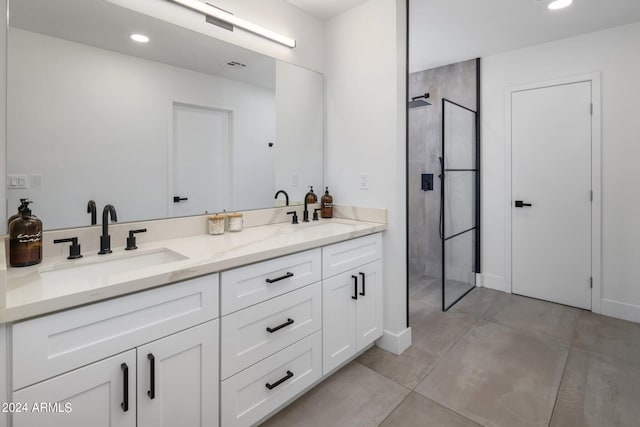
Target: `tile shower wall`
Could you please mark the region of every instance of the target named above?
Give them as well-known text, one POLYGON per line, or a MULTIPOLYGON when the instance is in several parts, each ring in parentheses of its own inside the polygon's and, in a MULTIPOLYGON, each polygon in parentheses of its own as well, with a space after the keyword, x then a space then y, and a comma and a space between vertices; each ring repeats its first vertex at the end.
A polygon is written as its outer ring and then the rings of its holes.
POLYGON ((442 99, 446 98, 476 111, 476 60, 471 60, 432 69, 411 73, 409 77, 409 96, 414 97, 429 92, 431 106, 409 109, 409 145, 408 150, 409 186, 409 243, 410 277, 419 277, 425 275, 441 277, 441 243, 439 235, 440 195, 440 181, 437 177, 440 173, 439 158, 442 154, 442 99), (434 173, 434 191, 421 191, 421 173, 434 173))

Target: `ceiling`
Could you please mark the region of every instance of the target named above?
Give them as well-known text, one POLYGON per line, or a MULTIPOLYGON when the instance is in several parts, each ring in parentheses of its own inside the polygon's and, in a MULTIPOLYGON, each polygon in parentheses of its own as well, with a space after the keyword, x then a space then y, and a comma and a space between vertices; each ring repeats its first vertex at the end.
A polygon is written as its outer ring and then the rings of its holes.
MULTIPOLYGON (((128 9, 103 0, 22 0, 10 2, 9 27, 17 28, 142 58, 260 86, 270 89, 275 89, 275 59, 213 38, 208 36, 128 9), (150 37, 150 42, 146 44, 135 43, 128 37, 133 33, 141 33, 150 37), (246 65, 246 67, 231 67, 226 64, 231 61, 235 61, 246 65)), ((11 61, 12 52, 8 52, 11 61)))
POLYGON ((321 19, 327 19, 336 16, 343 12, 367 1, 368 0, 285 0, 289 3, 321 19))
POLYGON ((640 0, 574 0, 573 4, 565 9, 553 11, 547 9, 548 0, 409 0, 409 72, 424 70, 465 60, 529 46, 640 21, 640 0))

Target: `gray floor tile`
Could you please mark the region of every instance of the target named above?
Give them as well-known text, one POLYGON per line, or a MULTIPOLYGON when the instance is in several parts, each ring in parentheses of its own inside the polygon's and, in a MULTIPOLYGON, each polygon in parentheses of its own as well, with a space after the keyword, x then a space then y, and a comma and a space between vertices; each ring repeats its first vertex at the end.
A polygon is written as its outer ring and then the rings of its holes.
POLYGON ((442 312, 441 307, 429 303, 423 299, 415 300, 410 298, 409 303, 409 318, 410 326, 416 325, 423 321, 427 316, 433 313, 437 313, 442 312))
POLYGON ((422 350, 435 356, 439 356, 461 338, 470 331, 473 326, 477 323, 477 318, 469 315, 456 313, 444 313, 440 311, 436 311, 429 314, 415 323, 411 323, 412 329, 412 345, 422 350))
POLYGON ((640 361, 640 324, 595 314, 588 312, 584 312, 580 315, 573 342, 573 346, 584 350, 609 356, 615 358, 632 362, 640 361))
POLYGON ((410 390, 356 362, 352 362, 321 383, 263 424, 263 426, 272 426, 285 427, 289 426, 322 427, 374 427, 379 425, 396 407, 408 394, 410 390))
POLYGON ((392 413, 381 425, 381 427, 479 427, 478 424, 414 392, 412 392, 392 413))
POLYGON ((441 286, 441 280, 434 278, 430 276, 420 276, 422 277, 410 279, 409 284, 409 298, 417 300, 422 300, 435 291, 437 291, 441 286))
POLYGON ((518 332, 509 328, 483 321, 444 355, 415 391, 487 427, 509 427, 548 426, 568 352, 568 347, 557 342, 518 332))
POLYGON ((477 316, 481 316, 487 312, 501 297, 505 293, 485 288, 476 288, 468 294, 448 311, 452 313, 463 313, 477 316))
POLYGON ((556 340, 566 344, 571 344, 581 310, 553 303, 505 293, 501 295, 499 299, 484 316, 486 320, 516 329, 528 333, 556 340))
POLYGON ((437 361, 437 357, 414 346, 409 347, 400 355, 396 355, 374 346, 358 358, 357 361, 384 376, 410 389, 412 389, 422 380, 437 361))
POLYGON ((640 365, 630 363, 600 355, 581 351, 574 348, 570 353, 550 426, 555 427, 573 426, 592 427, 611 427, 636 426, 640 425, 640 365))

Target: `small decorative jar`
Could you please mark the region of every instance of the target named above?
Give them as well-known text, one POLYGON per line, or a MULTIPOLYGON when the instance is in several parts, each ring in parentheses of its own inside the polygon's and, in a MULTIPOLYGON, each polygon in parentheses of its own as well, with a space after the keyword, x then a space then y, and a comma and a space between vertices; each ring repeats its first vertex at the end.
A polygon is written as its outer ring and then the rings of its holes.
POLYGON ((243 215, 240 213, 235 212, 233 213, 228 214, 229 221, 229 225, 228 230, 232 232, 237 232, 242 231, 243 227, 243 215))
POLYGON ((225 215, 221 214, 210 215, 208 219, 209 234, 214 235, 219 235, 224 234, 225 230, 225 215))

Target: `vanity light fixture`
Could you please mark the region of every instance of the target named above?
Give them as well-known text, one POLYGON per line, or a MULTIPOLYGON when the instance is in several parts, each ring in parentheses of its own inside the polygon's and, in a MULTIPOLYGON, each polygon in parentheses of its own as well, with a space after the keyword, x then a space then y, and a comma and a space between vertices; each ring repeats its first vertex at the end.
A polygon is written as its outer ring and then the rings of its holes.
POLYGON ((227 23, 247 31, 281 44, 290 48, 295 48, 297 44, 295 40, 272 31, 237 17, 236 16, 197 0, 169 0, 185 7, 211 17, 227 23))
POLYGON ((556 0, 549 3, 548 8, 551 10, 556 10, 565 8, 572 4, 572 0, 556 0))
POLYGON ((131 34, 130 37, 133 41, 135 41, 139 43, 148 43, 150 40, 148 36, 141 34, 131 34))

